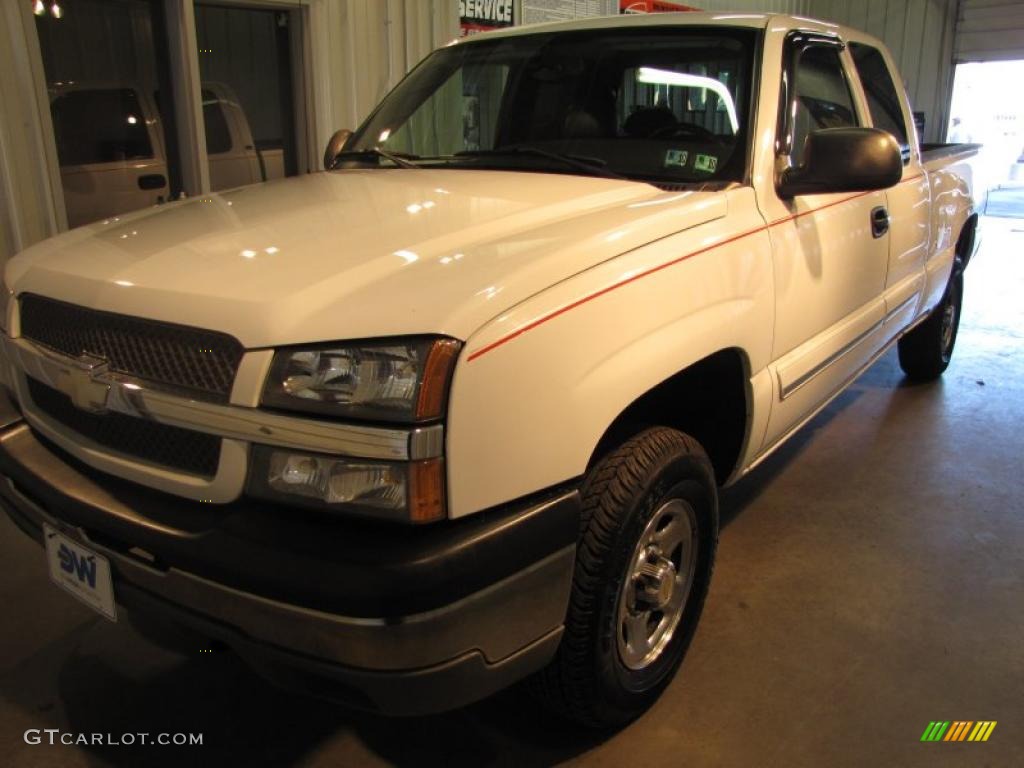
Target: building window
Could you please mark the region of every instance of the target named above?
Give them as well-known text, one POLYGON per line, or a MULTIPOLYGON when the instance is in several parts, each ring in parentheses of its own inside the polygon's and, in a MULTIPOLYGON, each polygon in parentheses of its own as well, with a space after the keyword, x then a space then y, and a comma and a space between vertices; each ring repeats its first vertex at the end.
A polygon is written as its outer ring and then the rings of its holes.
POLYGON ((153 95, 167 81, 169 68, 164 54, 163 5, 149 0, 78 0, 64 5, 61 15, 46 14, 35 16, 48 93, 68 223, 74 227, 166 201, 171 198, 177 163, 166 143, 167 128, 173 124, 168 112, 162 111, 153 95))
POLYGON ((227 6, 220 4, 196 2, 195 13, 211 189, 218 190, 296 174, 299 166, 296 148, 296 117, 294 105, 291 42, 291 27, 300 22, 300 14, 285 10, 227 6))

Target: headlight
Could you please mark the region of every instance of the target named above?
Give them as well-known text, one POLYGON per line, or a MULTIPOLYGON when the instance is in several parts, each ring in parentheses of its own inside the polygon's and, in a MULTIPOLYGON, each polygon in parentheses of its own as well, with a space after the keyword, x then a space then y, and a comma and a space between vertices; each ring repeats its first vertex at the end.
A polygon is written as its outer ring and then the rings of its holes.
POLYGON ((306 411, 331 417, 404 422, 421 422, 443 417, 451 373, 461 345, 456 340, 441 338, 422 339, 357 342, 278 350, 275 355, 262 398, 262 405, 285 409, 306 411))
POLYGON ((415 523, 431 522, 445 517, 443 462, 441 458, 411 462, 389 462, 305 453, 284 449, 255 446, 249 491, 254 495, 291 504, 415 523))

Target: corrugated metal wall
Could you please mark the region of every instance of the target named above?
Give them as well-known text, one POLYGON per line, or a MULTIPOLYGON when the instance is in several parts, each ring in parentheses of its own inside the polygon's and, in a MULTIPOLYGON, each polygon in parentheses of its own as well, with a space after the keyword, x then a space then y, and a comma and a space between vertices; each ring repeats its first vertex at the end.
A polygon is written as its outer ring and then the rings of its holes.
POLYGON ((318 60, 327 66, 326 72, 318 72, 321 104, 327 105, 326 114, 318 115, 318 133, 340 127, 355 128, 394 84, 432 50, 458 35, 458 0, 329 0, 313 7, 316 11, 312 23, 326 25, 328 51, 318 60))
POLYGON ((854 3, 843 0, 813 0, 809 15, 857 28, 883 40, 890 49, 903 76, 913 109, 926 113, 925 141, 940 141, 945 134, 953 76, 953 45, 956 20, 956 0, 870 0, 854 3))
POLYGON ((807 16, 812 15, 813 0, 703 0, 681 0, 686 4, 710 11, 729 11, 766 12, 807 16))
POLYGON ((1024 59, 1024 3, 1019 0, 962 0, 956 38, 955 52, 957 61, 988 61, 1024 59))

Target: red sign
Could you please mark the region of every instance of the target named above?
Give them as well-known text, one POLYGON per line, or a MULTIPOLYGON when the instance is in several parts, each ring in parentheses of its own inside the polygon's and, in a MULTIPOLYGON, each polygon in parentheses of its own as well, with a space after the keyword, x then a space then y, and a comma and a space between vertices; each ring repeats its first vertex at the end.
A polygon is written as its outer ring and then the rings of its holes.
POLYGON ((515 21, 513 0, 459 0, 461 36, 512 26, 515 21))
POLYGON ((698 11, 702 9, 673 2, 668 2, 664 0, 620 0, 620 12, 624 14, 635 13, 682 12, 683 11, 698 11))

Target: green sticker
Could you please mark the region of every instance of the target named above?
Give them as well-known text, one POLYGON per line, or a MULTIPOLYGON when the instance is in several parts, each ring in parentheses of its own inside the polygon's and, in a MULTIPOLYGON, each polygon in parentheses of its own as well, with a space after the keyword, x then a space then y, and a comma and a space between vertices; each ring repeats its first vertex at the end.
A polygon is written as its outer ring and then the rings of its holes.
POLYGON ((698 171, 709 173, 715 173, 717 166, 717 157, 703 154, 697 154, 695 158, 694 169, 698 171))
POLYGON ((666 151, 664 162, 664 167, 685 167, 688 160, 688 151, 684 150, 670 149, 666 151))

